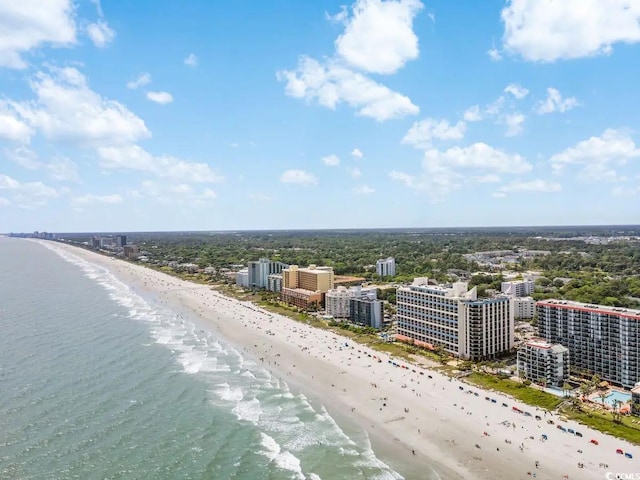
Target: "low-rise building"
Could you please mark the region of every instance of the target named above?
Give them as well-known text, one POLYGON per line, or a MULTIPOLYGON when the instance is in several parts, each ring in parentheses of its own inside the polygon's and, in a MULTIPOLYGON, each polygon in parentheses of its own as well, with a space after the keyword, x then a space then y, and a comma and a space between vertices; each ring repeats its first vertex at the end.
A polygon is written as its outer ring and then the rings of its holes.
POLYGON ((127 245, 125 244, 123 247, 123 251, 124 257, 129 259, 133 259, 138 257, 140 253, 140 248, 136 245, 131 245, 133 244, 127 245))
POLYGON ((545 385, 562 387, 564 383, 568 380, 570 371, 569 358, 569 350, 564 346, 557 344, 551 344, 542 339, 531 339, 519 348, 517 354, 517 369, 520 376, 534 383, 545 385))

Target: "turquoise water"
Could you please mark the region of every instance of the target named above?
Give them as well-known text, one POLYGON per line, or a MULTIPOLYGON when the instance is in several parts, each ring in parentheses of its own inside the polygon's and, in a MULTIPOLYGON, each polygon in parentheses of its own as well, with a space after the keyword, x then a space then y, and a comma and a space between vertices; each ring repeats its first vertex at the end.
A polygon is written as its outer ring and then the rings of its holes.
POLYGON ((252 480, 301 479, 398 479, 402 477, 373 453, 365 431, 348 433, 320 406, 312 405, 303 394, 290 391, 289 386, 209 332, 202 331, 190 321, 139 296, 105 270, 69 254, 55 251, 30 241, 0 238, 0 442, 0 479, 241 479, 252 480))
POLYGON ((621 406, 631 399, 631 393, 625 393, 614 390, 605 397, 604 402, 614 408, 614 403, 617 399, 617 401, 621 402, 621 406))

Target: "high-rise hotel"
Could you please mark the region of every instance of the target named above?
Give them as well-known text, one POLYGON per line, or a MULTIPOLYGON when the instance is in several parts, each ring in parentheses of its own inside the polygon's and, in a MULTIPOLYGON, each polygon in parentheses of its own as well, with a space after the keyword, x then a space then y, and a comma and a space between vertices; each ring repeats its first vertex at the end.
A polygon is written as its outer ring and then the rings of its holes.
POLYGON ((632 389, 636 383, 640 382, 640 310, 636 310, 560 300, 545 300, 537 302, 538 323, 540 335, 552 343, 558 343, 569 348, 572 372, 596 373, 601 379, 632 389))
POLYGON ((514 316, 511 298, 501 297, 489 299, 478 299, 476 288, 469 290, 467 282, 457 282, 449 286, 429 285, 426 278, 416 278, 411 286, 397 288, 397 326, 398 338, 405 341, 409 339, 419 345, 441 346, 447 352, 465 359, 476 360, 489 359, 511 350, 514 345, 514 316))

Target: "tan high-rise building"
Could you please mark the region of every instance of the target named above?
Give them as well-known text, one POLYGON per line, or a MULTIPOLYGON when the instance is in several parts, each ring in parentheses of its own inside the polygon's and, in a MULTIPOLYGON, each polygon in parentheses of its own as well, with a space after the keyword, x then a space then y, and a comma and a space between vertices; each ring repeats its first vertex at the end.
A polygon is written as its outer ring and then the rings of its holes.
POLYGON ((332 267, 319 267, 315 265, 311 265, 306 268, 300 268, 296 265, 292 265, 282 270, 282 286, 281 297, 283 301, 293 304, 304 309, 308 308, 310 303, 316 302, 320 304, 324 302, 324 294, 328 291, 334 288, 334 273, 332 267))

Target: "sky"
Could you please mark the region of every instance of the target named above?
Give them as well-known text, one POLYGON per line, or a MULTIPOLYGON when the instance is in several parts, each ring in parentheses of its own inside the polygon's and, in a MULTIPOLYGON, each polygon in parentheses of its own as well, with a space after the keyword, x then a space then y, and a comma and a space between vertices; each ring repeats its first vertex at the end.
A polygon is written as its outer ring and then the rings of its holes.
POLYGON ((354 1, 238 0, 233 2, 146 0, 0 0, 0 231, 130 231, 624 224, 640 224, 640 0, 358 0, 354 1))

